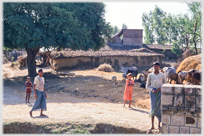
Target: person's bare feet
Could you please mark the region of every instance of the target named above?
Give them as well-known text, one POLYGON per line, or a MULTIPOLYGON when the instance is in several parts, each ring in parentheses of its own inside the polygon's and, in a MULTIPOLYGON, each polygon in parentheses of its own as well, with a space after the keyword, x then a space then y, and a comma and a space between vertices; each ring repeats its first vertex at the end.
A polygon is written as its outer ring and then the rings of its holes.
POLYGON ((47 116, 44 114, 40 114, 40 116, 47 116))
POLYGON ((147 130, 150 131, 154 129, 156 128, 153 127, 151 127, 147 130))
POLYGON ((34 117, 32 115, 32 111, 29 112, 30 116, 30 117, 34 117))
POLYGON ((129 108, 132 108, 130 105, 129 108))

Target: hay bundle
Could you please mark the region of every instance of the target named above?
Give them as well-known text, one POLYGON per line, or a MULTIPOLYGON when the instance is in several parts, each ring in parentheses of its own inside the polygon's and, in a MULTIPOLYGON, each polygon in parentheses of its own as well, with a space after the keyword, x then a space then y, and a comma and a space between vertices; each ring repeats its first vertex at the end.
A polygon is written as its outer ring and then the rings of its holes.
POLYGON ((103 63, 105 64, 102 64, 95 70, 100 71, 109 72, 113 72, 113 69, 111 65, 109 64, 103 63))
POLYGON ((22 66, 27 66, 27 54, 23 55, 22 55, 18 57, 19 64, 22 66))
POLYGON ((187 71, 191 69, 196 69, 200 67, 200 69, 198 70, 201 70, 201 54, 197 55, 196 55, 188 57, 182 61, 176 71, 176 72, 183 71, 187 71), (200 66, 199 65, 200 63, 200 66))
POLYGON ((196 67, 196 69, 201 70, 201 64, 198 64, 196 67))

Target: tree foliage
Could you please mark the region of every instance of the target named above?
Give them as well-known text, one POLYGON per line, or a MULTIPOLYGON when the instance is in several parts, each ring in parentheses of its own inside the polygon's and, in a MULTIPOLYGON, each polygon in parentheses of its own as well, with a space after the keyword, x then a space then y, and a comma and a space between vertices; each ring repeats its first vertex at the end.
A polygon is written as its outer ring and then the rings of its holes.
POLYGON ((122 25, 122 29, 127 29, 129 27, 127 25, 123 23, 122 25))
MULTIPOLYGON (((155 5, 155 9, 148 14, 147 13, 143 13, 142 20, 145 33, 144 39, 146 44, 151 44, 155 43, 160 44, 173 44, 175 41, 179 47, 183 47, 187 48, 190 46, 194 46, 197 55, 197 46, 201 41, 201 3, 199 2, 192 2, 187 4, 189 8, 189 9, 192 16, 191 17, 187 14, 183 14, 177 15, 168 14, 161 9, 156 6, 155 5)), ((173 48, 175 49, 175 45, 173 48)))
POLYGON ((171 49, 173 53, 177 55, 178 56, 180 56, 182 53, 182 49, 181 51, 179 42, 175 41, 173 43, 172 49, 171 49))
POLYGON ((76 50, 80 49, 85 50, 93 49, 97 50, 104 46, 104 44, 109 37, 112 30, 109 24, 105 22, 104 16, 105 10, 105 5, 102 3, 3 3, 4 11, 3 9, 4 37, 4 46, 10 48, 26 48, 29 57, 30 54, 28 50, 36 54, 39 50, 39 48, 43 47, 48 48, 52 47, 69 48, 76 50))
POLYGON ((26 46, 30 48, 39 47, 47 47, 67 47, 71 48, 75 50, 77 49, 88 50, 89 48, 94 49, 98 49, 104 45, 105 39, 104 37, 108 37, 109 24, 106 23, 104 19, 104 4, 100 3, 4 3, 4 46, 13 48, 17 48, 19 47, 23 48, 26 46))
POLYGON ((114 26, 112 32, 113 35, 117 34, 119 31, 118 27, 116 26, 114 26))

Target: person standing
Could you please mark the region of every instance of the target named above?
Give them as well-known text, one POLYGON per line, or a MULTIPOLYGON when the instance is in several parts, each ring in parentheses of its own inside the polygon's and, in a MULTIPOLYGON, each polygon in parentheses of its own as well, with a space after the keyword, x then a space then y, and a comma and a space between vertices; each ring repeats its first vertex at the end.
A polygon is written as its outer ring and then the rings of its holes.
POLYGON ((31 118, 32 116, 33 118, 32 113, 34 110, 38 110, 41 109, 40 117, 41 116, 47 116, 43 114, 43 110, 46 111, 47 109, 46 104, 46 100, 47 96, 44 88, 45 80, 44 82, 44 77, 42 77, 43 75, 43 71, 44 70, 40 69, 38 71, 38 76, 36 76, 34 80, 34 84, 33 88, 36 100, 30 112, 29 111, 31 118))
POLYGON ((150 73, 147 78, 146 89, 150 92, 151 106, 150 112, 151 120, 151 127, 147 130, 152 131, 150 130, 154 129, 154 117, 155 115, 158 119, 158 129, 160 129, 161 115, 161 86, 166 82, 165 78, 166 79, 165 75, 161 72, 159 71, 160 69, 160 63, 158 62, 154 62, 153 64, 154 72, 150 73))
POLYGON ((26 104, 31 102, 29 102, 30 98, 30 95, 32 91, 31 92, 32 84, 30 81, 30 77, 27 77, 27 81, 25 82, 26 90, 26 97, 25 102, 26 104))
POLYGON ((130 104, 131 106, 131 104, 133 92, 134 80, 132 80, 132 74, 130 73, 128 73, 127 76, 128 79, 126 79, 126 87, 125 88, 124 95, 123 99, 125 100, 124 103, 123 107, 125 107, 125 105, 128 99, 129 101, 129 108, 131 108, 130 104))

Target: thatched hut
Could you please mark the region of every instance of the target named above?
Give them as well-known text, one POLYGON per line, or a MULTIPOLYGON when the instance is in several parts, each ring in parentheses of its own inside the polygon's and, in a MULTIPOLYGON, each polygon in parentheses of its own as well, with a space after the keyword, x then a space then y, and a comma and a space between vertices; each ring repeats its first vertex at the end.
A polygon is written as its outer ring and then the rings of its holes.
POLYGON ((117 69, 122 66, 127 67, 127 66, 146 67, 151 67, 153 62, 157 61, 161 62, 165 56, 161 54, 146 50, 142 51, 143 49, 134 50, 130 51, 124 50, 111 50, 113 49, 95 51, 91 50, 87 51, 77 50, 79 51, 74 51, 70 49, 65 49, 67 50, 59 51, 60 52, 55 51, 51 53, 52 61, 52 63, 58 63, 59 68, 70 68, 83 67, 87 68, 90 67, 94 68, 99 66, 101 64, 106 63, 112 65, 112 67, 117 69))

